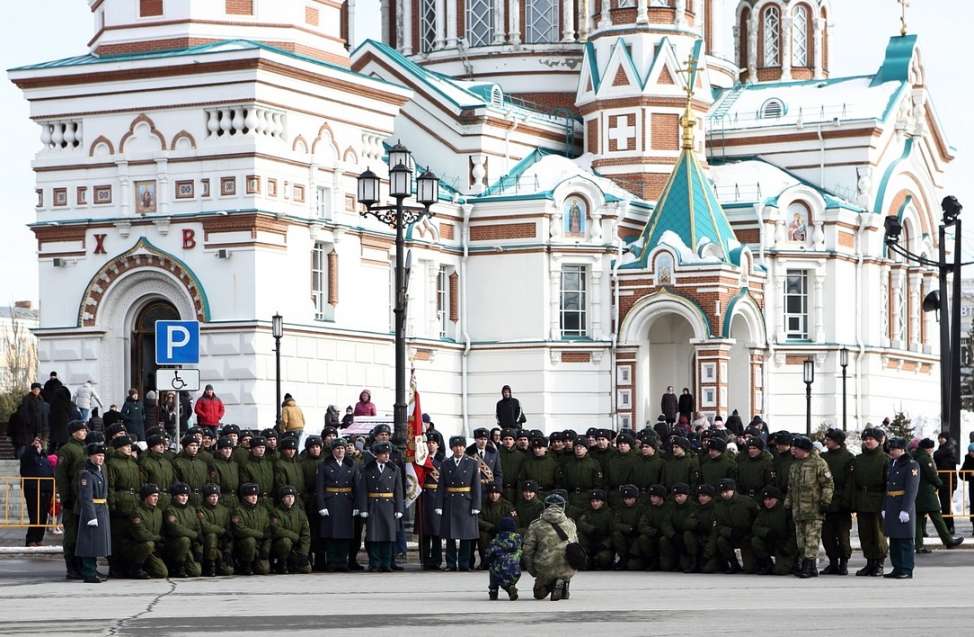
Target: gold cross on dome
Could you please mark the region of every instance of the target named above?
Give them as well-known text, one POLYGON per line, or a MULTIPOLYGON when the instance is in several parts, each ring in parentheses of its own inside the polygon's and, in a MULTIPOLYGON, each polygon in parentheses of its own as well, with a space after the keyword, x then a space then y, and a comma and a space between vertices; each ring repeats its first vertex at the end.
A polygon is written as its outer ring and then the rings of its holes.
POLYGON ((682 148, 686 150, 692 150, 694 145, 694 139, 693 130, 697 123, 692 108, 692 101, 694 90, 694 73, 698 70, 697 61, 694 59, 692 51, 687 60, 685 68, 678 69, 678 73, 686 73, 686 102, 684 114, 681 118, 681 123, 683 131, 682 138, 682 148))
POLYGON ((906 10, 910 5, 908 0, 896 0, 901 6, 901 36, 907 35, 906 10))
POLYGON ((688 105, 694 94, 693 75, 698 69, 696 61, 691 52, 688 56, 686 66, 679 69, 677 72, 683 74, 684 72, 687 76, 687 80, 685 89, 688 105))

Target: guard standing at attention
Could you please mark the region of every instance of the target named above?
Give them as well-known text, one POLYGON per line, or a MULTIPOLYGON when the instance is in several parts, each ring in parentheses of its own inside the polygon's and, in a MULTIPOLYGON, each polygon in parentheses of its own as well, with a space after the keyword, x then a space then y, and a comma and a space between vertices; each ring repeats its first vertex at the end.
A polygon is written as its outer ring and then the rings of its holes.
POLYGON ((111 555, 111 528, 109 511, 107 502, 108 484, 102 467, 107 449, 102 443, 91 443, 86 448, 88 459, 79 475, 78 482, 78 531, 75 555, 83 560, 81 570, 84 582, 89 583, 100 583, 106 579, 97 571, 97 558, 111 555))
POLYGON ((892 459, 889 465, 886 489, 882 503, 882 514, 884 521, 884 535, 889 538, 889 552, 893 570, 882 577, 908 580, 913 577, 914 563, 915 503, 920 481, 920 473, 918 464, 906 450, 907 442, 905 438, 893 437, 889 441, 889 454, 892 459))

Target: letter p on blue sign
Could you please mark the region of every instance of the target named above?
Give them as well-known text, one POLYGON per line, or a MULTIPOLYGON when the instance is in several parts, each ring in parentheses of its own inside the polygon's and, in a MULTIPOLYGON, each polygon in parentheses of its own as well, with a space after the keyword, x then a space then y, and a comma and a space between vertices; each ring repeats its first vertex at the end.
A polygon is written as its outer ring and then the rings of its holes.
POLYGON ((199 364, 200 356, 200 332, 199 321, 155 321, 155 339, 156 365, 175 365, 179 364, 194 365, 199 364))

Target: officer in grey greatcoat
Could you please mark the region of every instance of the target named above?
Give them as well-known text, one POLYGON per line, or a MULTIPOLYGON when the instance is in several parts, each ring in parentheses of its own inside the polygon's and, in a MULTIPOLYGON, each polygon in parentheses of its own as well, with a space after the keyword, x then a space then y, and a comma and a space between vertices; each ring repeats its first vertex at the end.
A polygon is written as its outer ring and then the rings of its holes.
POLYGON ((453 455, 441 461, 439 482, 435 499, 435 513, 441 516, 440 534, 446 541, 446 569, 452 571, 468 571, 474 543, 479 537, 478 515, 480 511, 482 498, 480 466, 478 462, 465 454, 466 440, 463 436, 452 436, 449 443, 453 455), (459 556, 456 542, 459 539, 459 556))
POLYGON ((390 459, 393 448, 390 442, 376 442, 371 449, 374 459, 363 466, 359 479, 359 488, 356 495, 356 507, 361 517, 366 519, 365 542, 369 558, 369 572, 392 572, 394 561, 394 549, 398 524, 404 513, 404 505, 402 472, 390 459))
POLYGON ((920 481, 919 465, 907 451, 907 440, 901 437, 891 437, 888 443, 890 460, 886 489, 883 500, 882 514, 884 522, 884 535, 889 538, 890 561, 893 567, 892 571, 883 575, 884 578, 909 579, 913 577, 914 561, 914 543, 916 510, 915 503, 920 481))
POLYGON ((82 559, 82 574, 85 583, 101 583, 105 579, 97 570, 97 558, 111 555, 111 534, 110 515, 107 502, 108 482, 102 467, 105 459, 106 445, 99 443, 90 443, 86 448, 88 459, 78 477, 79 507, 77 541, 74 554, 82 559))
POLYGON ((354 517, 359 514, 355 501, 357 493, 357 467, 354 461, 345 455, 347 442, 344 438, 334 438, 330 441, 331 453, 319 463, 316 478, 316 495, 318 511, 320 518, 319 531, 323 544, 324 552, 317 554, 316 560, 322 560, 326 571, 348 571, 348 560, 349 544, 354 535, 354 517))

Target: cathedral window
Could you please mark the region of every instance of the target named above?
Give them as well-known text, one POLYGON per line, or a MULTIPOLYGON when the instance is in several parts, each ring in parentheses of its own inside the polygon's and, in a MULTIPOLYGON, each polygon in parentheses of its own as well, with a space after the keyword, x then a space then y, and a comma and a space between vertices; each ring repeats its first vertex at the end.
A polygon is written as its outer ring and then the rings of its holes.
POLYGON ((312 299, 315 315, 315 320, 334 320, 334 307, 337 303, 337 256, 331 244, 319 241, 314 244, 312 255, 312 299))
POLYGON ((784 104, 779 99, 770 99, 761 108, 761 118, 768 119, 776 119, 781 117, 785 112, 784 104))
POLYGON ((492 22, 494 12, 491 0, 470 0, 466 14, 466 29, 468 45, 472 47, 487 46, 492 43, 494 30, 492 22))
POLYGON ((436 39, 436 0, 421 0, 421 24, 420 28, 421 32, 421 52, 428 53, 434 50, 436 39))
POLYGON ((671 0, 652 0, 650 6, 653 7, 664 7, 668 8, 671 7, 671 0))
POLYGON ((556 42, 558 38, 557 28, 558 24, 558 3, 554 0, 528 0, 525 7, 526 23, 526 41, 531 44, 556 42))
POLYGON ((809 340, 809 321, 808 275, 806 270, 787 270, 784 304, 786 338, 790 340, 809 340))
POLYGON ((587 332, 586 322, 586 280, 587 272, 585 266, 577 265, 566 265, 562 267, 561 280, 560 307, 560 323, 562 338, 581 337, 586 336, 587 332))
POLYGON ((636 0, 618 0, 617 8, 631 8, 636 6, 636 0))
POLYGON ((808 10, 806 6, 799 5, 794 11, 792 25, 792 65, 796 67, 804 67, 808 66, 808 10))
POLYGON ((774 67, 780 65, 779 55, 780 51, 780 41, 779 37, 780 15, 778 7, 774 6, 768 6, 764 12, 763 17, 764 28, 763 29, 763 43, 764 47, 763 64, 764 67, 774 67))

